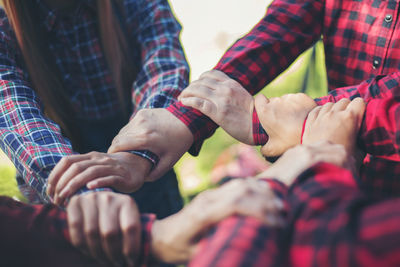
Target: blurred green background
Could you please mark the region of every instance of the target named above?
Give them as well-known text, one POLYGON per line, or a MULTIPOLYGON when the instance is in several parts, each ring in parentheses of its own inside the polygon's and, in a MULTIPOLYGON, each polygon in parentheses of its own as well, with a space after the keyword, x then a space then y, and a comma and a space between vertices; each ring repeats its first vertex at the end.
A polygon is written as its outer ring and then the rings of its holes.
MULTIPOLYGON (((201 73, 213 67, 226 49, 238 38, 244 34, 264 15, 269 1, 261 0, 250 0, 246 1, 236 0, 220 0, 216 2, 212 0, 197 1, 191 0, 170 0, 171 4, 177 17, 183 26, 182 41, 192 72, 192 80, 197 78, 201 73), (217 5, 226 6, 225 12, 220 12, 221 8, 217 5)), ((216 168, 216 161, 220 163, 235 161, 237 155, 229 150, 238 143, 219 128, 214 135, 205 142, 198 157, 193 157, 187 154, 176 164, 175 169, 178 174, 181 192, 186 201, 201 191, 214 186, 215 182, 212 173, 216 168)), ((304 92, 313 97, 323 96, 327 91, 327 80, 326 76, 323 44, 320 40, 316 45, 305 52, 283 73, 260 92, 270 97, 278 96, 289 93, 304 92)), ((5 155, 0 152, 0 195, 6 195, 17 199, 24 200, 17 188, 15 178, 15 169, 5 155)))

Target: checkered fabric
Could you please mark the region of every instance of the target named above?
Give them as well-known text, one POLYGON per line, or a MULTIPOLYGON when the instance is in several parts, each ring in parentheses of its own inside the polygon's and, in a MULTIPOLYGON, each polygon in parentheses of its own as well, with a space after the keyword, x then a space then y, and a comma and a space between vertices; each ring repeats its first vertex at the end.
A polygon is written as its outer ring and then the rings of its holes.
MULTIPOLYGON (((4 11, 0 9, 0 146, 13 162, 31 192, 26 192, 31 201, 50 201, 46 195, 46 179, 53 168, 62 157, 73 154, 70 142, 62 136, 59 126, 44 116, 40 100, 31 86, 15 36, 4 11)), ((79 119, 95 120, 115 117, 120 111, 118 97, 102 51, 98 33, 98 24, 95 7, 96 0, 81 0, 75 12, 67 16, 59 14, 45 5, 43 0, 35 0, 42 26, 49 37, 48 49, 54 57, 67 93, 79 119)), ((161 108, 170 105, 187 85, 189 69, 179 41, 180 26, 173 15, 167 0, 125 0, 124 5, 128 38, 136 45, 132 49, 137 71, 136 79, 132 87, 132 107, 133 112, 143 108, 161 108)), ((151 158, 152 154, 138 151, 146 158, 151 158)))
POLYGON ((400 266, 400 227, 398 223, 400 219, 400 198, 383 199, 378 201, 360 191, 356 180, 349 171, 327 163, 319 163, 300 175, 284 197, 288 206, 287 223, 284 228, 278 229, 269 227, 250 217, 231 217, 221 222, 204 238, 200 242, 199 248, 188 266, 195 267, 205 266, 210 267, 216 266, 220 267, 289 266, 400 266))
MULTIPOLYGON (((363 81, 379 75, 395 72, 400 69, 400 31, 398 15, 400 4, 397 0, 316 0, 276 0, 271 3, 265 16, 250 32, 236 42, 225 54, 215 68, 225 73, 240 83, 252 94, 257 93, 292 63, 297 56, 311 46, 323 36, 326 58, 326 64, 330 90, 341 87, 357 85, 363 81)), ((217 127, 210 119, 200 113, 177 102, 168 108, 171 112, 185 123, 193 133, 196 142, 192 148, 190 153, 197 154, 204 139, 210 136, 217 127)), ((267 139, 255 131, 254 141, 261 145, 265 143, 267 139)))
MULTIPOLYGON (((1 262, 2 266, 39 266, 43 267, 50 266, 70 267, 71 266, 104 266, 97 263, 93 260, 82 254, 70 244, 67 226, 66 212, 61 210, 53 205, 29 205, 18 202, 6 197, 0 197, 0 240, 1 262)), ((141 252, 138 266, 146 266, 150 259, 150 250, 151 228, 156 216, 149 214, 141 214, 142 235, 141 252)))
MULTIPOLYGON (((389 75, 375 77, 355 86, 340 88, 329 92, 327 96, 315 100, 319 106, 329 102, 336 102, 343 98, 353 99, 357 97, 363 98, 367 104, 363 122, 360 128, 358 139, 358 146, 367 153, 360 171, 362 187, 371 194, 378 196, 397 195, 400 191, 400 142, 397 137, 400 131, 398 120, 400 112, 400 86, 398 82, 400 79, 400 72, 396 72, 389 75)), ((258 116, 255 115, 253 121, 258 121, 258 116)), ((263 134, 260 130, 259 135, 263 134)))

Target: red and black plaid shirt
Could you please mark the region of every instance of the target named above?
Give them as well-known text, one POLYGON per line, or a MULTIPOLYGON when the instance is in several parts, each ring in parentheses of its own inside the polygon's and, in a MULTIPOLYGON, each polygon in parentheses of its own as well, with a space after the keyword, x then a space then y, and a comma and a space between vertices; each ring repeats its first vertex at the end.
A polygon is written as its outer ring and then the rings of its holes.
POLYGON ((325 163, 319 163, 303 173, 289 189, 278 182, 273 180, 268 180, 277 194, 285 200, 288 207, 287 212, 287 225, 281 229, 267 227, 256 219, 249 217, 231 217, 221 222, 200 243, 197 251, 189 266, 193 267, 212 266, 222 267, 283 266, 333 266, 400 266, 400 198, 394 198, 376 201, 359 189, 357 181, 350 172, 333 165, 325 163))
MULTIPOLYGON (((308 0, 274 0, 269 7, 266 16, 246 35, 235 43, 225 54, 215 68, 225 73, 240 83, 252 94, 257 93, 292 63, 297 56, 323 37, 326 55, 326 64, 330 90, 346 86, 355 86, 375 76, 389 74, 400 70, 400 31, 398 14, 400 3, 395 0, 338 0, 314 1, 308 0)), ((197 154, 204 139, 210 136, 217 127, 212 121, 196 110, 184 106, 180 103, 175 103, 168 108, 171 112, 187 125, 194 135, 195 143, 191 150, 193 154, 197 154)), ((257 121, 255 121, 255 141, 259 144, 264 144, 267 139, 263 136, 256 136, 259 134, 257 121)), ((395 77, 390 83, 398 83, 395 77)))

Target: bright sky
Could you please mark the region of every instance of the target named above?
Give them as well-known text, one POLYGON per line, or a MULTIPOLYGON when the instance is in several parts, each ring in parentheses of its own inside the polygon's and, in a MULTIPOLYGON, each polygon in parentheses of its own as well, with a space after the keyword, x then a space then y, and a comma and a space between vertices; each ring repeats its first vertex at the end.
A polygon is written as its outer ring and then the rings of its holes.
POLYGON ((218 61, 227 48, 237 39, 250 30, 264 15, 267 7, 271 0, 169 0, 175 12, 177 17, 183 26, 183 30, 181 38, 192 72, 191 79, 196 79, 203 72, 212 68, 218 61))

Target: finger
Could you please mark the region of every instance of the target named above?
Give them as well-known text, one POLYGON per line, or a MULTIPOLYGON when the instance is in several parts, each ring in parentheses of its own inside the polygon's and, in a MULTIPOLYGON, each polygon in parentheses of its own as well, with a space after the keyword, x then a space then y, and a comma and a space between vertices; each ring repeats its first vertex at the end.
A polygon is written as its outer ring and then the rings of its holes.
POLYGON ((90 157, 86 154, 82 155, 64 156, 56 165, 49 175, 47 189, 47 193, 50 197, 54 197, 54 193, 56 188, 56 186, 63 173, 70 167, 70 165, 76 162, 84 160, 89 158, 90 157))
POLYGON ((78 249, 85 254, 88 254, 88 250, 85 239, 84 230, 84 222, 83 211, 80 204, 78 197, 72 198, 67 207, 67 217, 68 227, 70 238, 72 245, 78 249))
POLYGON ((307 130, 307 125, 310 121, 310 123, 314 121, 315 121, 319 114, 322 108, 322 106, 318 106, 316 107, 312 110, 310 112, 307 117, 306 128, 307 130))
POLYGON ((134 266, 138 259, 140 255, 141 235, 141 231, 140 216, 139 211, 137 207, 132 200, 130 205, 122 205, 120 213, 120 223, 122 235, 122 252, 124 256, 126 265, 129 266, 134 266))
POLYGON ((120 208, 114 205, 110 205, 110 197, 107 195, 99 199, 101 203, 100 206, 101 208, 99 212, 99 225, 101 236, 101 241, 102 247, 108 260, 114 264, 114 265, 121 266, 123 265, 122 244, 122 240, 121 233, 119 227, 120 226, 119 217, 120 208))
POLYGON ((355 99, 351 101, 349 105, 347 106, 346 111, 351 111, 352 113, 357 115, 359 126, 358 124, 358 128, 360 127, 361 121, 365 111, 366 107, 366 105, 363 99, 361 98, 355 98, 355 99))
POLYGON ((72 196, 78 190, 86 185, 90 181, 100 178, 115 174, 118 174, 118 169, 113 166, 107 165, 97 165, 83 164, 87 167, 81 172, 76 174, 76 176, 73 176, 74 172, 70 175, 61 178, 56 190, 56 200, 61 203, 68 197, 72 196))
POLYGON ((348 105, 350 102, 350 100, 346 98, 343 98, 338 101, 339 102, 334 103, 333 107, 332 108, 333 111, 340 111, 345 110, 348 105))
POLYGON ((323 114, 327 113, 331 110, 332 110, 334 103, 329 102, 325 104, 324 104, 321 109, 319 113, 319 114, 323 114))
POLYGON ((190 86, 183 90, 181 94, 179 95, 178 100, 181 100, 182 98, 194 96, 204 98, 212 98, 219 84, 219 81, 214 79, 206 78, 207 79, 198 80, 191 83, 190 86))
POLYGON ((187 98, 182 98, 181 101, 185 106, 188 106, 198 110, 204 114, 205 115, 211 118, 215 117, 217 112, 217 106, 211 100, 202 98, 194 97, 189 97, 187 98))
POLYGON ((123 177, 115 175, 111 175, 100 178, 97 178, 94 180, 89 181, 86 185, 88 189, 92 190, 92 189, 108 187, 111 187, 117 190, 123 192, 119 189, 121 189, 123 177))
POLYGON ((99 228, 99 212, 97 194, 95 193, 89 193, 89 195, 86 195, 81 203, 84 219, 84 234, 89 253, 93 257, 101 262, 105 262, 107 260, 104 256, 103 250, 101 246, 101 240, 99 228))
MULTIPOLYGON (((289 147, 281 146, 283 145, 279 142, 273 142, 275 141, 271 138, 269 138, 267 142, 264 146, 262 146, 260 150, 261 154, 265 157, 270 157, 270 158, 279 156, 283 154, 289 147)), ((300 139, 299 142, 300 144, 300 139)))
POLYGON ((113 140, 111 145, 109 148, 107 153, 112 153, 128 151, 133 150, 132 148, 134 148, 134 150, 141 150, 146 149, 144 140, 143 140, 139 138, 135 138, 136 136, 128 132, 123 134, 118 134, 113 140))

